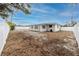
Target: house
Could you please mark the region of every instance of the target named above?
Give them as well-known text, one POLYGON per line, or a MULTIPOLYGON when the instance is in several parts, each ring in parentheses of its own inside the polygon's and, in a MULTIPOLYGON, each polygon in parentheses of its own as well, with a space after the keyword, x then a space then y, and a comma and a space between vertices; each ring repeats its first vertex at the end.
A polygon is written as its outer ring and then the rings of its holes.
POLYGON ((30 30, 34 31, 45 32, 54 32, 59 31, 61 26, 59 24, 53 23, 54 24, 50 23, 42 23, 44 24, 40 24, 30 25, 30 30))

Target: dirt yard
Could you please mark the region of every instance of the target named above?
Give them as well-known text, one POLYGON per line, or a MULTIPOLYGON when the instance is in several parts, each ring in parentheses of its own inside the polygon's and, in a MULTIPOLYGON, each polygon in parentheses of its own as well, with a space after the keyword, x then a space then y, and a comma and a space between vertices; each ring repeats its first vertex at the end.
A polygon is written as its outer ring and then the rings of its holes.
POLYGON ((35 32, 23 31, 11 31, 8 38, 5 46, 2 53, 2 56, 18 56, 16 55, 21 56, 66 56, 79 55, 78 52, 79 54, 79 49, 78 51, 76 40, 72 32, 47 32, 39 33, 35 32))
POLYGON ((43 32, 43 34, 47 34, 48 38, 48 39, 52 40, 53 39, 58 39, 62 40, 68 37, 71 37, 75 39, 75 38, 72 32, 65 31, 63 32, 43 32))

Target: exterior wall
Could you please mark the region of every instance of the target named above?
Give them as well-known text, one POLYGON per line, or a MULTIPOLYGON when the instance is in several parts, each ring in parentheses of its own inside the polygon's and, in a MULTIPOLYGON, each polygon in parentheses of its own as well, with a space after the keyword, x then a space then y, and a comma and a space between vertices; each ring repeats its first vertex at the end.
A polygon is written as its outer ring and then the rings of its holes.
POLYGON ((55 30, 55 26, 53 26, 53 27, 48 29, 49 33, 52 29, 53 33, 55 30))
POLYGON ((43 32, 47 31, 46 27, 48 27, 44 25, 45 27, 44 29, 42 25, 39 26, 39 31, 42 32, 43 32))
POLYGON ((61 27, 60 25, 55 25, 55 31, 60 31, 61 27))
MULTIPOLYGON (((73 31, 74 29, 74 27, 61 27, 58 25, 56 25, 50 28, 49 28, 47 25, 45 29, 41 27, 43 26, 39 25, 38 28, 39 29, 31 28, 31 30, 36 31, 45 32, 46 31, 50 31, 52 29, 53 32, 60 31, 60 30, 65 31, 73 31)), ((76 28, 79 29, 79 27, 76 28)), ((35 26, 34 25, 34 27, 35 27, 35 26)))
MULTIPOLYGON (((36 25, 37 26, 39 27, 36 30, 35 25, 34 25, 29 29, 33 31, 40 31, 40 32, 43 32, 46 31, 46 28, 44 30, 41 25, 36 25), (33 28, 32 28, 33 27, 33 28)), ((47 27, 45 26, 45 27, 47 27)))
MULTIPOLYGON (((39 28, 38 29, 32 28, 30 28, 30 30, 43 32, 46 31, 50 31, 52 29, 54 32, 62 30, 60 31, 74 31, 75 29, 79 30, 79 23, 74 26, 72 27, 60 27, 62 26, 55 24, 54 26, 53 24, 51 28, 49 28, 49 25, 45 25, 46 28, 44 28, 46 29, 42 28, 42 25, 38 25, 39 28)), ((33 24, 33 26, 34 26, 34 25, 33 24)))
POLYGON ((52 29, 53 32, 58 31, 60 30, 60 26, 58 25, 52 25, 52 27, 48 27, 50 26, 48 25, 34 25, 30 27, 30 30, 35 31, 45 32, 46 31, 51 31, 52 29), (35 28, 35 26, 39 27, 37 28, 35 28), (45 26, 45 28, 42 27, 45 26))

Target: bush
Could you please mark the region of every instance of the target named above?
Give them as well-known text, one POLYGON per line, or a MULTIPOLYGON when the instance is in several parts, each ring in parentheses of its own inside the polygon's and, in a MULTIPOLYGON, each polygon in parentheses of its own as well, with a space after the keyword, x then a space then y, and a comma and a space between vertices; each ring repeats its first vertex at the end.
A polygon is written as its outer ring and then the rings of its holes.
POLYGON ((14 30, 15 28, 15 24, 11 22, 7 22, 10 27, 10 30, 14 30))

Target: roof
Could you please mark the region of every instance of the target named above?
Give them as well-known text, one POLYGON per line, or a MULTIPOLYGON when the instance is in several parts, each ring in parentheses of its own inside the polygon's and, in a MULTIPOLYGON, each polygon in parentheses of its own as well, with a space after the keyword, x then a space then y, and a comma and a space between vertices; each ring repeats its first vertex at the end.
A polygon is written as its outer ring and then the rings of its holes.
POLYGON ((42 23, 40 24, 34 24, 29 26, 41 25, 57 25, 55 24, 59 25, 61 24, 53 23, 42 23))

